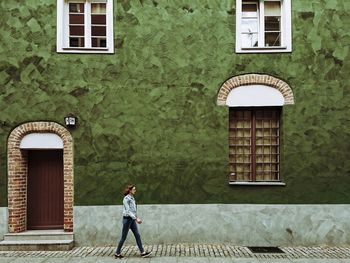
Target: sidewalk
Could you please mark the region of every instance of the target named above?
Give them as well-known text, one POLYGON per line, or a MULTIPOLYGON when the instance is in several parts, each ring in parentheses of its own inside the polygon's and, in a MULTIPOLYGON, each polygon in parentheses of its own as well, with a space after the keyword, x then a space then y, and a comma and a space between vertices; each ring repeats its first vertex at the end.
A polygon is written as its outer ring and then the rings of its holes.
MULTIPOLYGON (((187 262, 204 262, 208 263, 225 262, 254 263, 269 262, 289 263, 293 262, 304 263, 350 263, 350 247, 346 246, 338 247, 330 247, 326 246, 320 247, 279 247, 284 253, 279 254, 273 253, 267 254, 253 253, 247 247, 224 244, 170 244, 168 245, 146 245, 144 249, 153 251, 152 257, 144 259, 139 257, 137 246, 125 245, 122 254, 128 257, 120 262, 146 262, 151 263, 162 262, 166 263, 187 262)), ((12 263, 23 262, 32 263, 81 262, 91 263, 94 262, 118 262, 121 260, 113 258, 115 247, 77 247, 70 251, 0 251, 0 263, 6 263, 10 262, 12 263)))

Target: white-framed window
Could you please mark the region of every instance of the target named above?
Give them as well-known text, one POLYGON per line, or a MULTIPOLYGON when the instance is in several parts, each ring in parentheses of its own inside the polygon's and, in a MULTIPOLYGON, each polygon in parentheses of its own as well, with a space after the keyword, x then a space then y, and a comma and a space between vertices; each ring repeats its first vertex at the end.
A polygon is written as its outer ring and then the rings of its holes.
POLYGON ((292 52, 291 14, 291 0, 236 0, 236 53, 261 53, 284 52, 292 52))
POLYGON ((114 53, 113 34, 113 0, 57 0, 57 52, 64 53, 114 53))

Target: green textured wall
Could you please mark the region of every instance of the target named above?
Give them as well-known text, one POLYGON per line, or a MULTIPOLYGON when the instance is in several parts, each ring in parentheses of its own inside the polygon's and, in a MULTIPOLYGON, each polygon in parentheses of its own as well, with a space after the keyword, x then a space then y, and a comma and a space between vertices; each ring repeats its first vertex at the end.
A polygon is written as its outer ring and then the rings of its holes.
POLYGON ((52 0, 0 1, 0 113, 0 206, 6 206, 6 142, 11 129, 27 121, 52 120, 62 124, 65 115, 71 112, 79 117, 79 127, 71 131, 74 138, 75 186, 75 205, 120 204, 120 192, 125 183, 134 182, 139 190, 138 203, 349 203, 350 199, 350 96, 349 78, 350 66, 350 1, 338 0, 292 0, 293 52, 288 54, 266 54, 238 55, 234 53, 235 33, 235 0, 143 0, 119 0, 114 4, 114 23, 115 55, 56 54, 56 1, 52 0), (293 88, 296 104, 283 108, 282 176, 286 187, 228 187, 228 108, 215 105, 217 92, 221 83, 230 77, 244 73, 265 73, 281 78, 293 88))

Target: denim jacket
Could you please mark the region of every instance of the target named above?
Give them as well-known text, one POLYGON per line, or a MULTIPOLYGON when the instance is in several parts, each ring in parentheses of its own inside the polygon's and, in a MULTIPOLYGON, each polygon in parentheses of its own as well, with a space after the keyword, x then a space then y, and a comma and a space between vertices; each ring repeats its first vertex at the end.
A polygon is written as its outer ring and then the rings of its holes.
POLYGON ((123 202, 124 209, 123 210, 123 216, 127 217, 131 217, 132 219, 136 219, 137 217, 136 205, 136 201, 135 201, 134 197, 128 194, 124 197, 123 202))

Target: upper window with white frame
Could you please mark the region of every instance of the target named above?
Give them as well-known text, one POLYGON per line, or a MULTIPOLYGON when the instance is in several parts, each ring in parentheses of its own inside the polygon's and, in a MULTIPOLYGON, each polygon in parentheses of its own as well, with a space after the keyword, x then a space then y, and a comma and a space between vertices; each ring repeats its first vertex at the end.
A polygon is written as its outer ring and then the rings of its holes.
POLYGON ((261 53, 284 52, 292 52, 291 25, 291 0, 237 0, 236 12, 236 53, 261 53))
POLYGON ((113 0, 57 0, 57 52, 68 53, 114 53, 113 34, 113 0))

